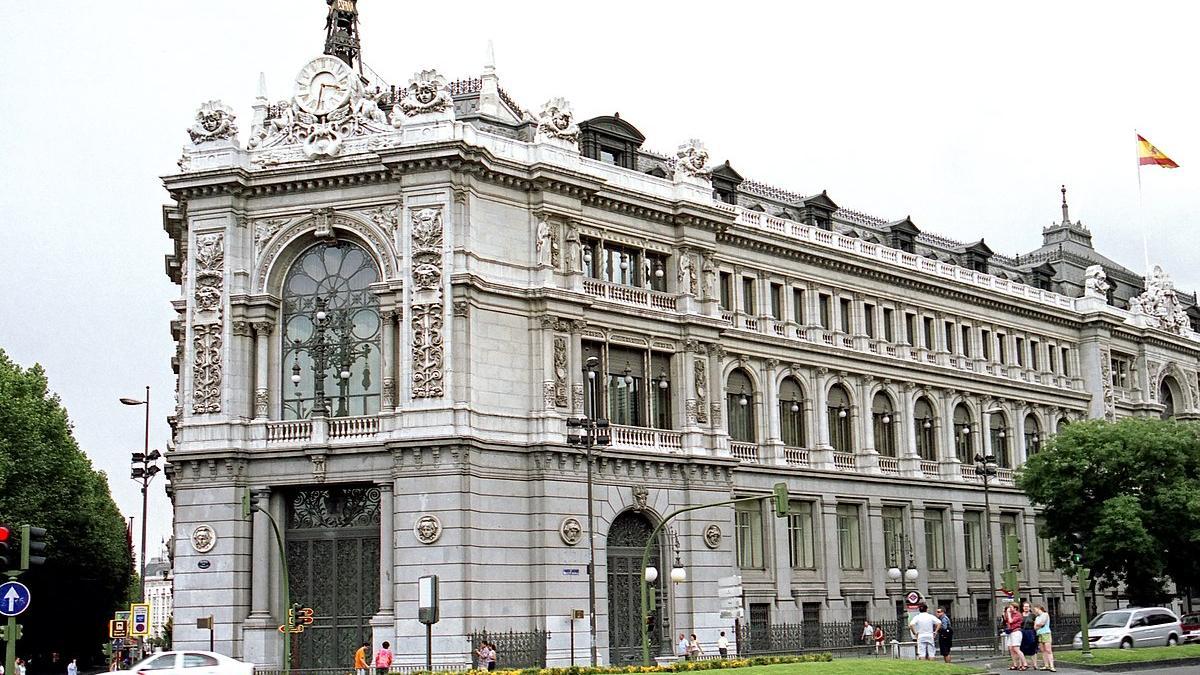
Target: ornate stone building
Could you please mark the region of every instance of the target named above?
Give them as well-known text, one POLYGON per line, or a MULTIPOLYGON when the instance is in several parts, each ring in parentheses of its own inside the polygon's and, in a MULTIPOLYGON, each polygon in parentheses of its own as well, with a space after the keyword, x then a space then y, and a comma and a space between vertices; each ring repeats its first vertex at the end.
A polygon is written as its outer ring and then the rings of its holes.
POLYGON ((417 71, 403 88, 378 89, 356 72, 357 16, 353 0, 331 2, 327 53, 303 66, 289 98, 273 103, 262 91, 243 139, 232 109, 217 101, 200 107, 177 173, 166 177, 165 227, 175 244, 166 271, 180 287, 174 332, 179 383, 170 471, 175 523, 175 644, 182 649, 208 646, 195 618, 214 615, 218 650, 265 665, 281 661, 285 572, 291 599, 313 608, 318 619, 296 642, 303 665, 344 665, 360 640, 393 641, 403 662, 419 662, 425 639, 416 611, 416 579, 430 572, 441 576, 442 619, 433 630, 436 662, 463 663, 472 630, 549 630, 549 661, 565 663, 573 630, 579 663, 586 658, 588 621, 571 621, 572 610, 587 607, 586 466, 583 452, 566 444, 566 419, 586 414, 611 420, 613 442, 594 456, 599 648, 603 662, 637 658, 640 551, 657 520, 677 507, 768 493, 776 481, 789 484, 793 515, 776 520, 765 504, 695 511, 674 521, 654 560, 682 562, 689 580, 664 586, 652 633, 659 646, 677 632, 697 632, 706 643, 733 623, 719 616, 716 579, 740 572, 752 631, 777 622, 814 622, 893 615, 900 588, 884 572, 911 549, 921 594, 960 617, 990 615, 989 542, 1001 567, 1004 535, 1024 541, 1023 589, 1055 610, 1073 611, 1071 584, 1055 571, 1037 534, 1035 510, 1013 485, 1013 472, 1055 431, 1072 420, 1142 414, 1194 417, 1200 409, 1192 298, 1176 292, 1160 269, 1148 281, 1093 251, 1089 230, 1067 217, 1044 230, 1042 248, 1014 258, 921 231, 911 219, 877 219, 840 206, 826 192, 800 194, 744 179, 728 162, 713 167, 701 142, 687 140, 671 155, 650 152, 635 125, 618 115, 580 120, 559 97, 530 114, 505 93, 490 62, 480 76, 449 82, 433 70, 417 71), (997 458, 989 513, 974 462, 977 453, 997 458))

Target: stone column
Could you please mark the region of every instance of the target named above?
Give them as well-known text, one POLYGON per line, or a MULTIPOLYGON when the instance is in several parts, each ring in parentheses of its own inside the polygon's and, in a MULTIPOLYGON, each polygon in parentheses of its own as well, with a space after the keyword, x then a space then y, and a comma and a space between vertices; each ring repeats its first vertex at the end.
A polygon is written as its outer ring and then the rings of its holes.
POLYGON ((380 491, 380 550, 379 573, 379 607, 377 616, 372 618, 372 625, 388 626, 392 624, 395 609, 393 576, 394 572, 395 531, 394 522, 394 483, 389 480, 377 484, 380 491))
POLYGON ((270 508, 271 489, 267 488, 252 488, 260 510, 254 512, 252 524, 251 609, 250 619, 269 622, 271 614, 270 609, 270 572, 272 551, 277 551, 275 536, 266 509, 270 508))
POLYGON ((763 417, 766 421, 767 429, 764 435, 765 454, 773 457, 775 464, 780 465, 786 464, 780 430, 780 411, 779 390, 776 384, 779 362, 776 358, 764 359, 761 371, 763 394, 762 398, 764 411, 763 417))
POLYGON ((554 353, 553 343, 556 320, 553 316, 543 316, 540 320, 540 351, 542 358, 542 397, 541 406, 547 413, 555 411, 555 386, 553 357, 554 353))
POLYGON ((1022 568, 1025 574, 1021 584, 1023 588, 1033 590, 1034 594, 1044 598, 1045 594, 1042 590, 1040 581, 1041 573, 1041 566, 1038 556, 1039 542, 1036 529, 1036 515, 1031 507, 1023 511, 1019 525, 1018 531, 1022 541, 1022 568))
POLYGON ((871 583, 874 598, 888 597, 886 570, 890 567, 885 555, 885 546, 882 519, 882 505, 878 498, 871 498, 870 502, 862 506, 866 517, 865 527, 861 528, 865 535, 862 542, 865 549, 863 553, 863 564, 871 583))
POLYGON ((773 535, 771 539, 775 544, 772 548, 773 556, 772 566, 774 573, 774 583, 776 600, 780 602, 791 601, 792 571, 790 556, 789 518, 782 518, 770 517, 773 535))
POLYGON ((829 601, 842 601, 842 595, 840 586, 841 570, 837 521, 837 504, 835 499, 823 498, 820 503, 820 509, 822 526, 824 561, 823 565, 827 597, 829 601))
POLYGON ((1027 412, 1022 409, 1018 409, 1014 414, 1013 424, 1009 433, 1013 435, 1011 442, 1011 446, 1013 450, 1013 469, 1023 466, 1027 458, 1027 451, 1025 435, 1025 419, 1027 412))
POLYGON ((573 416, 580 417, 584 415, 585 384, 584 377, 584 364, 582 352, 582 331, 588 323, 583 320, 572 320, 571 325, 569 374, 569 379, 571 390, 571 410, 573 416))
POLYGON ((396 386, 394 360, 396 351, 395 344, 395 331, 398 312, 394 310, 385 310, 380 313, 382 324, 382 349, 381 354, 382 390, 381 411, 385 413, 393 412, 396 407, 396 386))
POLYGON ((947 547, 947 564, 955 581, 957 595, 959 599, 958 611, 967 615, 974 614, 974 608, 970 606, 970 599, 966 558, 964 527, 964 509, 960 502, 951 504, 950 513, 950 529, 945 538, 945 543, 947 547))
POLYGON ((810 387, 812 406, 812 416, 814 436, 810 442, 810 465, 814 468, 832 470, 834 466, 827 413, 826 369, 822 368, 810 370, 810 387))
POLYGON ((941 478, 949 480, 962 480, 956 446, 956 436, 958 431, 954 423, 954 414, 953 397, 949 395, 943 395, 940 407, 941 413, 941 437, 938 443, 940 452, 939 457, 939 466, 941 478))
POLYGON ((807 325, 811 327, 818 327, 821 325, 820 318, 820 292, 819 287, 814 283, 810 283, 807 288, 805 298, 805 302, 807 306, 807 325))
POLYGON ((874 379, 868 376, 859 383, 859 406, 853 406, 851 412, 853 423, 851 428, 856 428, 856 435, 860 440, 855 449, 855 459, 857 470, 868 473, 880 473, 878 462, 878 452, 875 446, 874 421, 872 402, 870 391, 874 379))
POLYGON ((916 582, 916 586, 923 596, 928 596, 930 569, 924 538, 925 511, 923 502, 914 501, 904 520, 908 535, 908 541, 913 553, 914 565, 920 575, 916 582))
POLYGON ((922 477, 923 473, 920 467, 920 458, 917 452, 916 441, 917 434, 916 427, 918 423, 915 418, 913 390, 911 386, 906 385, 901 388, 899 419, 893 419, 893 424, 901 424, 901 430, 898 436, 900 445, 898 451, 900 471, 902 476, 917 478, 922 477))
MULTIPOLYGON (((990 455, 995 456, 992 449, 991 426, 991 413, 981 411, 981 417, 980 428, 977 432, 973 429, 972 433, 979 433, 981 437, 982 454, 986 457, 990 455)), ((1000 457, 995 459, 999 464, 1000 457)))
POLYGON ((725 390, 726 382, 723 376, 723 362, 726 355, 724 348, 718 344, 710 344, 708 348, 708 373, 709 385, 708 389, 709 421, 713 433, 719 438, 718 445, 721 449, 717 455, 730 457, 727 422, 724 411, 726 391, 725 390))
POLYGON ((253 328, 255 333, 254 346, 256 354, 255 367, 254 419, 267 419, 269 415, 270 342, 270 336, 274 325, 267 320, 253 323, 253 328))

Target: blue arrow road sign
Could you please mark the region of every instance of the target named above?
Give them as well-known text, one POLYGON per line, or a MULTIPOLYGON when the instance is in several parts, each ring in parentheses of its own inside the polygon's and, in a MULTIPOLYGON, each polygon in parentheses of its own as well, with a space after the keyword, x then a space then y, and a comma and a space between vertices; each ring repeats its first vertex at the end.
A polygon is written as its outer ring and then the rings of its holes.
POLYGON ((16 616, 22 613, 30 606, 30 590, 24 585, 13 580, 0 585, 0 615, 7 616, 16 616))

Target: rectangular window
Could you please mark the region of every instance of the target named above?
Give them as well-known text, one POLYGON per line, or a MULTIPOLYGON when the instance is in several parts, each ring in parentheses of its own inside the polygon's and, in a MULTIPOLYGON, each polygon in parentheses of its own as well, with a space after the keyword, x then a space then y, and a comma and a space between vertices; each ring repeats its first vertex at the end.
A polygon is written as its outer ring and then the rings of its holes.
POLYGON ((958 351, 955 348, 955 324, 947 320, 944 324, 944 333, 945 343, 944 347, 947 352, 954 353, 958 351))
POLYGON ((883 312, 884 340, 890 343, 894 341, 894 327, 893 323, 894 315, 894 310, 890 308, 884 308, 883 312))
POLYGON ((628 349, 609 347, 608 354, 608 376, 605 384, 608 396, 608 414, 610 423, 631 426, 645 426, 645 420, 642 400, 644 393, 645 374, 644 353, 628 349))
POLYGON ((804 404, 799 397, 782 399, 779 402, 781 440, 785 446, 799 448, 806 447, 806 440, 804 431, 804 404))
POLYGON ((650 418, 652 426, 659 429, 672 429, 671 404, 670 355, 663 353, 653 353, 651 357, 651 367, 650 418), (666 387, 661 386, 665 383, 666 387))
POLYGON ((874 339, 876 338, 875 329, 875 305, 869 304, 864 304, 863 309, 864 317, 863 315, 865 332, 868 337, 874 339))
POLYGON ((971 342, 971 327, 964 324, 961 328, 960 353, 964 356, 969 357, 972 355, 971 342))
POLYGON ((742 312, 755 317, 758 313, 756 303, 755 285, 756 279, 748 277, 742 277, 742 312))
POLYGON ((1113 386, 1123 389, 1129 387, 1130 364, 1128 360, 1118 357, 1114 357, 1111 361, 1111 376, 1113 386))
POLYGON ((732 275, 727 272, 720 272, 719 304, 721 309, 727 311, 732 311, 732 275))
POLYGON ((963 521, 964 550, 966 561, 966 565, 969 570, 984 570, 983 549, 983 522, 982 513, 978 511, 965 511, 963 521))
POLYGON ((1062 375, 1065 376, 1071 377, 1069 355, 1069 347, 1061 347, 1061 353, 1062 375))
POLYGON ((881 456, 896 457, 895 424, 892 411, 874 411, 872 415, 872 419, 875 449, 881 456))
POLYGON ((598 279, 601 278, 600 269, 601 265, 598 264, 599 249, 599 241, 582 236, 580 244, 582 269, 585 277, 598 279))
POLYGON ((805 324, 804 298, 804 290, 799 288, 792 288, 792 300, 793 308, 792 320, 796 323, 801 325, 805 324))
POLYGON ((905 313, 905 335, 906 343, 911 346, 917 346, 915 341, 916 335, 916 315, 911 313, 905 313))
POLYGON ((832 327, 831 310, 831 296, 824 294, 819 294, 819 303, 820 323, 822 328, 828 330, 832 327))
POLYGON ((945 511, 941 509, 926 509, 924 517, 924 524, 926 559, 929 568, 933 570, 946 570, 946 564, 944 526, 945 511))
POLYGON ((924 317, 922 322, 923 330, 923 345, 925 349, 932 350, 935 348, 935 341, 934 322, 933 318, 928 317, 924 317))
POLYGON ((781 284, 772 283, 770 286, 770 292, 771 314, 772 318, 778 321, 783 319, 783 307, 782 292, 783 288, 781 284))
POLYGON ((885 563, 887 567, 899 567, 904 569, 904 564, 901 540, 907 538, 906 532, 903 521, 903 510, 898 507, 883 507, 882 512, 883 536, 885 563))
POLYGON ((840 321, 841 332, 847 334, 851 333, 852 313, 852 303, 850 299, 839 299, 840 321))
POLYGON ((823 603, 819 602, 802 602, 802 621, 806 626, 819 627, 822 616, 823 603))
POLYGON ((1051 617, 1057 616, 1061 616, 1061 597, 1049 595, 1045 597, 1047 611, 1051 617))
POLYGON ((864 621, 868 620, 869 603, 865 601, 851 601, 851 622, 852 626, 862 626, 864 621))
POLYGON ((1036 520, 1038 569, 1042 571, 1053 571, 1055 568, 1054 561, 1050 553, 1050 540, 1044 534, 1045 523, 1043 518, 1039 516, 1036 520))
POLYGON ((1039 350, 1040 342, 1031 340, 1029 344, 1030 350, 1030 368, 1037 372, 1040 368, 1039 361, 1039 350))
POLYGON ((638 286, 640 281, 641 251, 614 244, 606 241, 602 251, 603 279, 612 283, 633 286, 638 286))
POLYGON ((1008 365, 1007 342, 1007 335, 1001 333, 997 333, 998 345, 998 362, 1003 365, 1008 365))
POLYGON ((751 443, 756 442, 755 413, 755 404, 751 392, 746 392, 746 405, 741 405, 742 391, 731 391, 726 393, 727 424, 729 436, 731 440, 751 443))
POLYGON ((1057 357, 1057 350, 1054 345, 1050 345, 1047 350, 1048 362, 1048 371, 1054 374, 1058 374, 1057 357))
POLYGON ((790 559, 792 568, 815 569, 814 535, 813 528, 813 502, 794 501, 790 503, 788 519, 789 531, 790 559))
POLYGON ((845 570, 862 570, 861 547, 859 513, 860 507, 855 504, 837 504, 837 518, 840 566, 845 570))
MULTIPOLYGON (((992 612, 992 603, 990 599, 976 599, 976 625, 983 627, 993 627, 996 619, 992 612)), ((1057 613, 1051 616, 1058 616, 1057 613)))
POLYGON ((618 149, 606 146, 600 146, 599 153, 599 157, 600 161, 606 163, 618 166, 623 166, 623 152, 618 149))
POLYGON ((764 550, 762 514, 760 502, 738 503, 735 508, 737 536, 737 555, 739 567, 743 569, 764 569, 764 550))
POLYGON ((985 360, 991 360, 992 350, 992 342, 990 330, 981 329, 981 335, 982 355, 985 360))
POLYGON ((1016 362, 1018 366, 1025 367, 1025 340, 1021 337, 1016 337, 1015 342, 1016 362))
POLYGON ((644 286, 649 289, 660 292, 666 292, 666 277, 667 261, 666 256, 657 253, 645 252, 643 256, 642 272, 641 272, 644 286))
POLYGON ((1016 537, 1020 542, 1020 537, 1016 515, 1012 514, 1001 514, 999 518, 1002 550, 1002 565, 1006 569, 1017 562, 1009 559, 1009 549, 1008 542, 1010 537, 1016 537))

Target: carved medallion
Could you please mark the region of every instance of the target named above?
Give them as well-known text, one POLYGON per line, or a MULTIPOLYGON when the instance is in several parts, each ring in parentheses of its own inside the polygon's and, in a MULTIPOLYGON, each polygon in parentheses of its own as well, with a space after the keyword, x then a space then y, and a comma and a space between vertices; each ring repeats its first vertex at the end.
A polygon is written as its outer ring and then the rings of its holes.
POLYGON ((420 542, 427 545, 432 544, 440 538, 442 531, 442 526, 437 516, 430 514, 426 514, 419 517, 414 526, 414 534, 420 542))
POLYGON ((191 543, 193 550, 200 554, 204 554, 211 551, 215 548, 217 541, 217 536, 213 528, 206 524, 196 527, 191 536, 191 543))
POLYGON ((643 485, 640 484, 633 486, 632 491, 634 502, 634 510, 639 512, 647 510, 649 493, 647 488, 643 485))
POLYGON ((705 544, 708 548, 713 549, 719 548, 723 535, 719 525, 715 524, 710 524, 705 528, 703 536, 705 544))
POLYGON ((574 517, 567 517, 562 520, 560 525, 559 532, 561 540, 568 546, 576 546, 582 539, 583 533, 580 521, 574 517))

